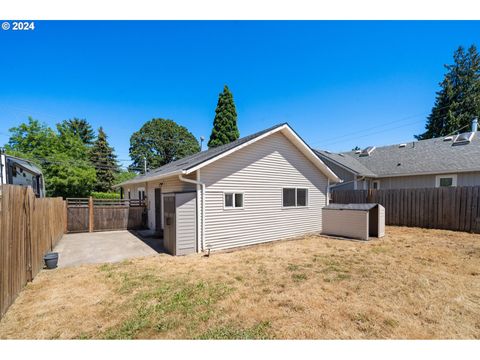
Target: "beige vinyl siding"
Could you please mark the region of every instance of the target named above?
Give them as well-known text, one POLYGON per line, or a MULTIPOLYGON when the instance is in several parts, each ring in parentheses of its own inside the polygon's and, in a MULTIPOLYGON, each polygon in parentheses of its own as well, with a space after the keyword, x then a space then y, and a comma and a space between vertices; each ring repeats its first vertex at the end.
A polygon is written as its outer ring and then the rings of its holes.
POLYGON ((384 178, 376 179, 379 180, 379 185, 380 190, 395 189, 421 188, 435 188, 435 175, 423 175, 421 176, 406 176, 398 177, 384 178))
POLYGON ((196 222, 197 217, 196 214, 196 192, 189 193, 176 194, 176 221, 175 219, 176 227, 176 255, 187 255, 196 252, 196 229, 197 231, 196 222))
POLYGON ((369 235, 368 218, 368 211, 344 210, 324 210, 322 218, 324 223, 323 232, 324 234, 331 235, 368 240, 369 235))
MULTIPOLYGON (((398 177, 382 178, 378 179, 380 182, 380 189, 395 189, 418 188, 434 188, 436 175, 416 175, 414 176, 404 176, 398 177)), ((480 172, 469 172, 467 173, 457 173, 457 186, 480 186, 480 172)))
MULTIPOLYGON (((155 230, 155 188, 162 188, 162 201, 161 203, 163 207, 163 194, 168 193, 190 191, 196 191, 196 185, 180 181, 177 175, 169 178, 148 182, 147 202, 148 212, 148 225, 149 229, 155 230)), ((189 178, 196 179, 194 174, 187 177, 189 178)), ((140 187, 146 185, 137 185, 140 187)), ((161 227, 163 230, 163 222, 161 227)), ((162 217, 162 223, 163 221, 163 215, 162 217)))
POLYGON ((281 133, 276 133, 240 150, 201 169, 201 181, 206 182, 205 246, 214 250, 258 243, 292 237, 308 233, 321 232, 322 228, 321 217, 322 209, 326 202, 327 177, 312 163, 281 133), (301 208, 282 208, 282 193, 284 187, 299 187, 308 189, 308 206, 301 208), (243 193, 244 208, 224 209, 224 192, 236 192, 243 193))

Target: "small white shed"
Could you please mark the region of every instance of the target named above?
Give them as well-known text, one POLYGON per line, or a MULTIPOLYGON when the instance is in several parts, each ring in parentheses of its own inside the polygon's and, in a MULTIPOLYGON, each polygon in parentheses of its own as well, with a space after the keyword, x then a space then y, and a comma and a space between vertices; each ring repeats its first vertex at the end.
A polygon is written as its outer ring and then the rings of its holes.
POLYGON ((324 207, 322 212, 323 234, 340 236, 365 240, 369 240, 369 237, 383 237, 385 234, 385 210, 382 205, 375 203, 351 204, 338 204, 334 203, 324 207))

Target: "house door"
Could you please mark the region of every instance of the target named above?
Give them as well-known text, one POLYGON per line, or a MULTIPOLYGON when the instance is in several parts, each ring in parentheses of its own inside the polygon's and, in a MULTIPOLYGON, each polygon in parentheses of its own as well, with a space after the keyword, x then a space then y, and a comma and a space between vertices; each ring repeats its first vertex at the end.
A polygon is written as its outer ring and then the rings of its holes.
POLYGON ((163 198, 164 227, 164 246, 167 251, 172 255, 176 255, 176 214, 175 195, 165 195, 163 198))
POLYGON ((162 222, 161 199, 161 189, 159 188, 155 188, 155 232, 161 236, 163 235, 162 230, 162 222))

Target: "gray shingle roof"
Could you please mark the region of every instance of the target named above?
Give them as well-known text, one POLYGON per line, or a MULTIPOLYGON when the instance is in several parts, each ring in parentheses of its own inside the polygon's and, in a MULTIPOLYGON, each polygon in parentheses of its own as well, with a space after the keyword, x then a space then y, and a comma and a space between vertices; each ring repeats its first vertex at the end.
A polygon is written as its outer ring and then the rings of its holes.
POLYGON ((313 150, 318 156, 322 157, 322 156, 330 160, 335 163, 338 163, 344 167, 348 168, 354 173, 360 176, 375 177, 376 175, 370 170, 361 163, 349 155, 333 153, 327 151, 321 150, 313 150))
MULTIPOLYGON (((472 140, 469 144, 455 146, 452 141, 444 141, 444 137, 406 143, 405 147, 400 148, 399 144, 380 147, 376 148, 369 156, 361 156, 353 151, 349 152, 343 153, 343 157, 336 154, 332 158, 346 167, 351 168, 353 172, 360 174, 360 168, 355 164, 360 164, 378 177, 398 176, 405 175, 465 172, 468 171, 480 171, 480 132, 476 132, 472 140)), ((334 154, 325 154, 330 157, 334 154)))
POLYGON ((143 175, 140 175, 131 180, 115 185, 118 186, 148 181, 152 178, 162 176, 167 176, 167 175, 187 170, 213 158, 223 153, 258 137, 279 127, 286 125, 286 123, 281 123, 253 134, 249 135, 227 144, 190 155, 178 160, 174 161, 163 166, 152 170, 143 175))

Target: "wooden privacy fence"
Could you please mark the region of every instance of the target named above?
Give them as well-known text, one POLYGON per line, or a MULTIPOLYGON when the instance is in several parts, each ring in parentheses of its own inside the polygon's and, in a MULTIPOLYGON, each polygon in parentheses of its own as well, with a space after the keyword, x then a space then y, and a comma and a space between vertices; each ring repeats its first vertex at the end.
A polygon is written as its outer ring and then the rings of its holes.
POLYGON ((145 227, 146 223, 146 214, 144 201, 133 199, 95 199, 91 198, 67 198, 66 215, 67 219, 66 228, 66 232, 86 232, 116 230, 137 229, 145 227))
POLYGON ((339 203, 379 203, 385 207, 386 225, 393 225, 454 230, 480 233, 480 186, 473 187, 452 187, 417 189, 367 190, 342 190, 332 192, 332 202, 339 203))
POLYGON ((2 317, 13 302, 22 288, 43 268, 43 257, 46 252, 51 251, 63 235, 65 224, 65 206, 62 198, 36 198, 31 188, 11 185, 2 185, 0 189, 0 317, 2 317))

